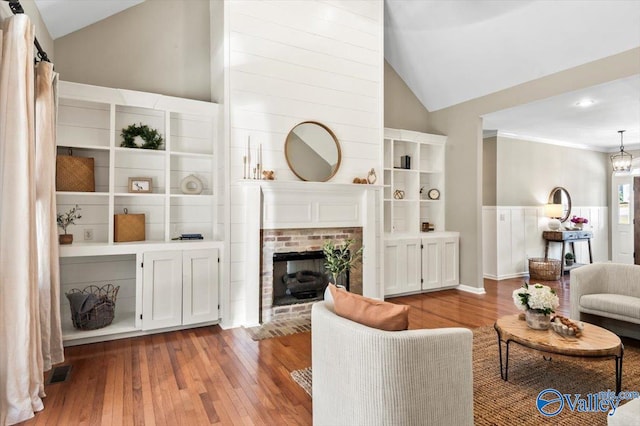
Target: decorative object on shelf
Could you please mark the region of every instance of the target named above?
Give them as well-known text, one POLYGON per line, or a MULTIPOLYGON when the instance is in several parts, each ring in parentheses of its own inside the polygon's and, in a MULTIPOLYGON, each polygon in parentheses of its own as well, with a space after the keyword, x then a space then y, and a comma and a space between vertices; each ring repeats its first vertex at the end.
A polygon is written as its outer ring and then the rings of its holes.
POLYGON ((428 198, 431 200, 438 200, 440 197, 440 192, 438 189, 434 188, 433 188, 428 191, 428 198))
POLYGON ((203 235, 199 233, 184 233, 179 237, 181 241, 182 240, 200 240, 204 239, 203 235))
POLYGON ((275 172, 272 170, 263 170, 262 173, 263 179, 266 180, 275 180, 275 172))
POLYGON ((375 184, 375 183, 377 180, 377 176, 375 171, 372 167, 368 174, 367 179, 368 184, 375 184))
POLYGON ((124 214, 114 214, 114 241, 117 242, 143 241, 146 237, 145 232, 145 214, 129 214, 127 208, 124 209, 124 214))
POLYGON ((430 232, 435 231, 435 225, 431 223, 427 222, 422 222, 421 225, 421 232, 430 232))
POLYGON ((121 135, 123 140, 120 146, 128 148, 134 148, 158 150, 162 144, 163 138, 156 129, 153 129, 141 123, 138 125, 132 124, 122 130, 121 135))
POLYGON ((579 229, 579 230, 583 229, 583 226, 589 222, 587 218, 579 217, 574 215, 570 220, 574 229, 579 229))
POLYGON ((262 148, 262 144, 258 144, 255 154, 253 157, 256 161, 254 165, 252 162, 251 143, 251 138, 252 137, 248 136, 246 148, 246 153, 243 157, 243 179, 250 179, 254 180, 263 179, 262 148))
POLYGON ((352 183, 357 184, 368 184, 368 182, 366 178, 363 178, 355 177, 352 182, 352 183))
POLYGON ((393 195, 394 197, 394 199, 398 199, 399 200, 404 199, 405 193, 403 190, 398 190, 400 189, 396 190, 395 190, 393 195))
POLYGON ((563 316, 557 315, 551 320, 551 326, 554 331, 559 334, 565 336, 570 336, 581 337, 584 326, 583 322, 577 321, 577 322, 563 316))
POLYGON ((83 290, 73 289, 65 294, 70 304, 72 322, 74 327, 81 330, 91 330, 103 328, 111 324, 115 316, 115 309, 116 299, 119 288, 112 284, 107 284, 101 287, 94 285, 87 286, 83 290))
POLYGON ((73 234, 67 234, 67 227, 70 225, 75 225, 75 221, 83 216, 78 213, 81 209, 77 204, 67 212, 63 213, 59 213, 56 215, 57 219, 57 225, 63 230, 64 234, 59 235, 59 244, 71 244, 73 241, 73 234))
POLYGON ((405 155, 400 157, 400 168, 403 169, 411 169, 411 158, 409 155, 405 155))
POLYGON ((333 241, 329 240, 325 242, 322 249, 325 257, 325 269, 331 274, 332 280, 331 282, 338 285, 338 278, 351 268, 355 267, 362 255, 363 249, 362 245, 358 250, 351 250, 352 245, 356 242, 352 239, 346 239, 341 247, 336 247, 333 241))
POLYGON ((203 189, 203 184, 201 180, 197 177, 195 175, 191 174, 182 179, 181 184, 181 190, 183 194, 197 195, 202 193, 203 189))
POLYGON ((287 135, 284 148, 286 161, 291 171, 299 178, 304 181, 326 182, 336 174, 341 164, 341 150, 337 137, 327 126, 315 121, 305 121, 296 125, 287 135))
POLYGON ((128 180, 128 193, 151 193, 153 188, 152 187, 152 178, 144 177, 130 177, 128 180))
POLYGON ((545 216, 549 218, 548 225, 549 230, 555 231, 560 229, 561 223, 559 219, 563 214, 563 208, 562 204, 546 204, 544 207, 544 212, 545 216))
POLYGON ((56 160, 56 191, 83 192, 95 192, 94 163, 94 158, 82 157, 74 157, 72 149, 68 147, 68 155, 57 155, 56 160))
POLYGON ((632 159, 633 159, 632 155, 624 151, 623 138, 623 133, 627 130, 619 130, 618 133, 620 133, 620 153, 615 154, 610 157, 614 173, 615 172, 630 172, 631 170, 632 159))
POLYGON ((568 252, 564 255, 566 267, 567 266, 571 266, 574 264, 575 258, 574 254, 570 252, 568 252))
POLYGON ((512 296, 516 307, 520 310, 524 311, 527 324, 530 328, 540 330, 547 330, 550 326, 550 315, 559 305, 559 300, 555 291, 549 287, 539 284, 532 284, 530 285, 525 282, 521 288, 514 290, 512 296))

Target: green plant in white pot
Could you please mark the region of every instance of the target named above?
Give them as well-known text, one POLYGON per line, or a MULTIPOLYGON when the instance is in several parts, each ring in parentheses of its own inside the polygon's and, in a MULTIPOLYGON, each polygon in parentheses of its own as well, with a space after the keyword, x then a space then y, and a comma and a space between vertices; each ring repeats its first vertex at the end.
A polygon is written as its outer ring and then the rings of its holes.
POLYGON ((336 246, 334 242, 330 240, 323 245, 323 251, 325 258, 325 268, 331 275, 331 280, 334 284, 338 284, 338 278, 342 276, 346 271, 355 266, 362 255, 363 247, 353 251, 351 248, 356 241, 352 239, 347 239, 342 246, 336 246))
POLYGON ((575 258, 574 254, 570 252, 567 252, 564 257, 565 257, 565 262, 567 266, 570 266, 574 264, 575 258))

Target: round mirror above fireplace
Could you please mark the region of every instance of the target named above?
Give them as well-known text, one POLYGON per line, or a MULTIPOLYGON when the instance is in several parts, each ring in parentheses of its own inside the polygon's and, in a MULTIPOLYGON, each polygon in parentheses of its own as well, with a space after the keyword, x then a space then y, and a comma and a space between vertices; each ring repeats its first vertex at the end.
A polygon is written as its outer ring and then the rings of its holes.
POLYGON ((315 121, 305 121, 295 126, 288 134, 285 143, 285 156, 290 169, 300 179, 306 181, 323 182, 327 181, 337 173, 341 162, 341 152, 339 143, 335 135, 327 126, 315 121))

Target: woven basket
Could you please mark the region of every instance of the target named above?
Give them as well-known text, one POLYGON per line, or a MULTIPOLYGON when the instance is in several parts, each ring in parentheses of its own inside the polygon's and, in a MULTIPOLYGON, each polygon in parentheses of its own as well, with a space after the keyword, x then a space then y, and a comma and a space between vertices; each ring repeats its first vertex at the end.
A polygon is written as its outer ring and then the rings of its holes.
POLYGON ((556 259, 534 258, 529 258, 529 270, 530 278, 536 280, 551 281, 560 279, 561 267, 561 261, 556 259))
POLYGON ((63 191, 86 192, 95 192, 94 164, 94 158, 76 157, 69 155, 58 155, 56 158, 56 191, 63 191))
POLYGON ((116 298, 119 288, 111 284, 107 284, 101 287, 93 285, 86 287, 82 290, 74 289, 64 295, 71 301, 71 295, 76 293, 87 294, 93 294, 98 296, 98 303, 89 311, 81 313, 75 311, 72 303, 70 303, 71 307, 71 315, 74 328, 85 330, 92 330, 102 328, 111 324, 114 318, 116 298))

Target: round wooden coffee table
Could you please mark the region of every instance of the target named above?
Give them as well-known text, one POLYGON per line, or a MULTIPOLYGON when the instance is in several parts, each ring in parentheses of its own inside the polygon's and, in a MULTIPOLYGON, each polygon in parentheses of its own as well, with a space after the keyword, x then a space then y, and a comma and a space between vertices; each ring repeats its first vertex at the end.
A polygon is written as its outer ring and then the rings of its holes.
POLYGON ((619 337, 606 329, 585 322, 581 337, 563 336, 551 330, 536 330, 529 328, 524 320, 520 320, 518 314, 499 318, 494 325, 498 338, 500 361, 500 373, 503 380, 508 381, 509 346, 511 342, 517 343, 525 347, 537 350, 545 354, 555 354, 572 357, 595 358, 615 358, 616 394, 621 391, 622 371, 622 366, 624 347, 619 337), (503 364, 503 342, 507 346, 503 364))

